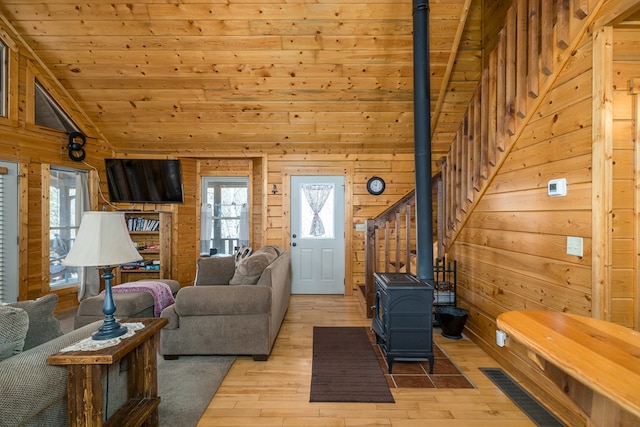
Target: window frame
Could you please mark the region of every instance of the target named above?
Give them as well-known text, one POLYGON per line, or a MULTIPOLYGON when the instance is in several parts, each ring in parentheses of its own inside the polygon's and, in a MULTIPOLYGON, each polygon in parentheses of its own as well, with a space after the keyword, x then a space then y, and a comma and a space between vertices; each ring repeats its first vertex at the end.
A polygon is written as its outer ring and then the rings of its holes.
POLYGON ((33 84, 34 88, 33 113, 33 122, 36 126, 66 133, 76 132, 80 132, 80 128, 66 111, 51 94, 43 84, 35 77, 33 84), (54 125, 53 123, 38 122, 38 94, 40 93, 47 107, 48 107, 60 123, 61 126, 54 125))
POLYGON ((9 99, 8 92, 9 80, 8 76, 9 72, 9 63, 8 59, 9 55, 9 47, 0 36, 0 117, 4 118, 8 118, 8 111, 9 99))
MULTIPOLYGON (((251 240, 250 235, 251 201, 250 185, 249 187, 250 180, 248 176, 201 176, 201 218, 200 241, 200 254, 204 256, 215 255, 233 255, 236 248, 242 245, 249 245, 251 240), (223 221, 242 221, 242 213, 238 216, 225 216, 221 214, 216 214, 216 201, 214 198, 214 206, 209 206, 207 196, 210 186, 217 183, 224 188, 242 188, 246 190, 246 221, 245 225, 247 234, 246 239, 242 239, 242 231, 238 232, 239 236, 230 238, 220 236, 216 237, 215 230, 221 230, 223 221), (207 230, 211 230, 212 237, 205 239, 207 230), (211 222, 210 229, 208 226, 209 219, 211 222), (218 250, 213 253, 212 249, 218 250)), ((219 213, 222 207, 217 207, 219 213)))
MULTIPOLYGON (((42 242, 50 242, 42 249, 48 253, 48 279, 47 281, 49 290, 54 290, 69 287, 78 287, 81 279, 80 274, 77 267, 61 267, 61 261, 71 248, 73 240, 77 234, 80 224, 68 225, 63 226, 59 223, 56 227, 52 226, 52 209, 51 190, 54 186, 52 180, 52 176, 54 172, 66 173, 75 175, 79 173, 85 174, 88 182, 90 177, 87 170, 55 166, 50 166, 47 171, 47 185, 43 190, 47 191, 49 198, 49 203, 46 207, 47 214, 46 219, 46 233, 42 242), (64 234, 61 239, 66 248, 66 253, 59 253, 54 250, 55 242, 55 234, 64 234), (62 278, 54 281, 53 278, 58 277, 62 272, 62 278), (54 231, 69 232, 67 233, 54 233, 54 231)), ((75 193, 73 197, 73 209, 70 205, 68 206, 69 218, 75 220, 78 207, 78 192, 74 183, 75 193)))

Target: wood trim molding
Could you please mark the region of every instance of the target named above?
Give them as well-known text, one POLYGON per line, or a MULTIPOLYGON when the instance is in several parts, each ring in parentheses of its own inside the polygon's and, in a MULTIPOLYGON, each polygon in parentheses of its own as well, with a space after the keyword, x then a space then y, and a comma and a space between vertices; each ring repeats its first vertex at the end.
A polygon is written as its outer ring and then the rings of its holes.
POLYGON ((611 284, 611 261, 612 253, 610 232, 612 225, 613 128, 613 27, 603 27, 593 33, 593 46, 592 147, 592 317, 603 320, 610 320, 611 316, 610 308, 611 284))
MULTIPOLYGON (((634 301, 634 321, 633 325, 635 330, 640 330, 640 165, 640 89, 633 92, 632 109, 632 115, 634 123, 633 133, 635 152, 635 162, 636 166, 634 171, 635 187, 636 191, 634 209, 634 242, 636 258, 635 260, 634 277, 635 296, 634 301)), ((640 83, 640 79, 636 80, 640 83)))

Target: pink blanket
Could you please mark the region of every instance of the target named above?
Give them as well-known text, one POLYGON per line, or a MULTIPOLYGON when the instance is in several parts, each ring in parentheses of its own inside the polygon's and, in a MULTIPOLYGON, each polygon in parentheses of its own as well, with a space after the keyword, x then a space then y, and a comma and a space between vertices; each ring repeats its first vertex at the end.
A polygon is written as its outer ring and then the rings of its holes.
POLYGON ((166 283, 155 281, 138 281, 134 282, 125 283, 112 287, 112 293, 146 292, 151 294, 154 300, 154 316, 159 317, 163 309, 175 302, 175 301, 170 288, 166 283))

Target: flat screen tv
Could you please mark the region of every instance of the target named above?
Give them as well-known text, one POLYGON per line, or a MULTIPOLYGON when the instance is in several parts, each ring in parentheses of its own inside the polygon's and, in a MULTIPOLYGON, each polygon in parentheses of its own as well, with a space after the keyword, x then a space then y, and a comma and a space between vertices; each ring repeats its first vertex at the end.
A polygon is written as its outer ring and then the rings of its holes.
POLYGON ((105 164, 109 193, 111 202, 136 203, 183 203, 183 196, 180 160, 155 159, 105 159, 105 164))

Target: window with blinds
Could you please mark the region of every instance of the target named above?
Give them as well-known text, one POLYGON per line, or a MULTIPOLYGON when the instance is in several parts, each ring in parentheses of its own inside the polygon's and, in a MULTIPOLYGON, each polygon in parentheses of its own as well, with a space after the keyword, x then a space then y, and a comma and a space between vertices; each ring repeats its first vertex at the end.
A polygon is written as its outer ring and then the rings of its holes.
POLYGON ((13 302, 17 300, 18 294, 18 231, 18 168, 16 163, 0 162, 0 302, 13 302))

